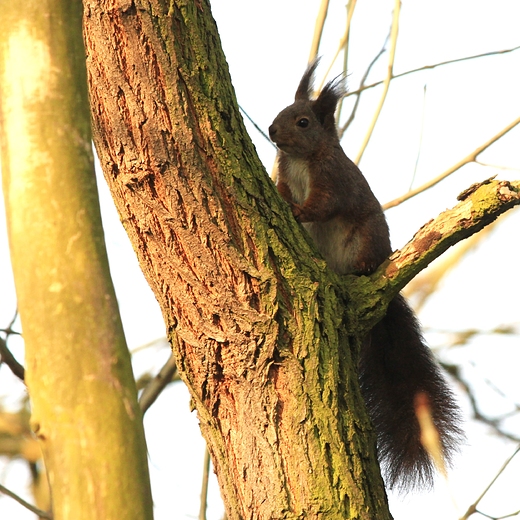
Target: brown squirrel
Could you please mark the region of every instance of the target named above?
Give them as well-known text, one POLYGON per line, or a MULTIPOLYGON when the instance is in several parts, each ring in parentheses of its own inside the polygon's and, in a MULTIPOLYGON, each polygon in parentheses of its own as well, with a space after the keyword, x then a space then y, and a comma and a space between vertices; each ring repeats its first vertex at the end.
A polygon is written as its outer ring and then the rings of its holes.
MULTIPOLYGON (((382 208, 359 169, 345 154, 339 142, 334 115, 338 101, 345 92, 344 81, 340 78, 327 83, 316 100, 311 100, 313 75, 317 65, 317 60, 304 73, 295 96, 295 102, 280 113, 269 128, 269 135, 278 148, 278 190, 291 207, 293 215, 305 227, 330 268, 340 274, 370 274, 392 253, 388 227, 382 208)), ((403 296, 399 294, 390 303, 385 317, 375 326, 364 342, 360 355, 360 384, 370 417, 376 430, 379 460, 388 486, 402 491, 431 486, 434 473, 434 464, 421 442, 421 434, 413 403, 418 396, 426 394, 431 410, 431 417, 438 432, 445 462, 449 463, 462 438, 459 411, 449 387, 422 336, 418 321, 403 296)))

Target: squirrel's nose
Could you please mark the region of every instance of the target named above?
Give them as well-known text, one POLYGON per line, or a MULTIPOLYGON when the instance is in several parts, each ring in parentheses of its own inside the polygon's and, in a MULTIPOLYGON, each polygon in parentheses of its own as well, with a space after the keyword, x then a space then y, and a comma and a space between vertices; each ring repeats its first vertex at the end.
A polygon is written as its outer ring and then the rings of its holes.
POLYGON ((275 126, 273 125, 271 125, 268 130, 270 138, 273 140, 275 135, 276 135, 277 130, 275 126))

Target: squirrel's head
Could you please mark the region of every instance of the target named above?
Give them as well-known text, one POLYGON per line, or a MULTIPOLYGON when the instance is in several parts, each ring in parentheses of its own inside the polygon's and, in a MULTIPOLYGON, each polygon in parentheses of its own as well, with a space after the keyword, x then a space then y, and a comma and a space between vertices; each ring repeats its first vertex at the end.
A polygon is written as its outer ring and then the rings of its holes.
POLYGON ((279 149, 289 154, 303 158, 315 155, 319 150, 336 143, 338 139, 334 116, 337 104, 345 91, 344 81, 343 77, 337 78, 326 84, 316 99, 311 99, 313 87, 313 76, 320 59, 316 59, 307 69, 301 80, 295 95, 295 102, 280 112, 269 128, 269 134, 272 141, 277 145, 279 149))

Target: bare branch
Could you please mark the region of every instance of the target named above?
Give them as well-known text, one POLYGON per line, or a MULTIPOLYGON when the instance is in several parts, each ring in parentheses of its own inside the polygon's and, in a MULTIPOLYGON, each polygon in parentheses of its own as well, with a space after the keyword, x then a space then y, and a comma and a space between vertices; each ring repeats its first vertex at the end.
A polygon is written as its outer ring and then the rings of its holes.
POLYGON ((315 60, 318 54, 318 50, 320 45, 325 21, 328 11, 329 4, 329 0, 322 0, 319 11, 317 17, 314 31, 313 40, 311 44, 311 48, 309 56, 309 63, 315 60))
POLYGON ((509 182, 488 180, 465 191, 459 197, 460 202, 453 208, 445 211, 422 227, 415 235, 412 240, 401 249, 397 251, 370 276, 350 277, 347 289, 351 303, 356 302, 351 311, 357 319, 361 318, 368 330, 382 316, 389 301, 415 276, 450 247, 462 240, 471 236, 493 222, 496 218, 509 209, 520 204, 520 181, 509 182), (366 284, 370 285, 370 298, 366 297, 366 284), (356 296, 363 293, 363 298, 356 296))
MULTIPOLYGON (((452 64, 475 59, 509 53, 520 49, 520 45, 512 48, 496 51, 492 51, 476 55, 464 57, 437 63, 435 64, 427 65, 398 74, 394 75, 393 79, 401 78, 408 75, 426 70, 430 70, 439 67, 452 64)), ((361 87, 357 91, 348 92, 344 97, 348 97, 352 95, 356 95, 363 91, 376 87, 384 83, 384 80, 383 80, 361 87)))
POLYGON ((475 163, 487 168, 490 168, 502 170, 519 172, 520 168, 506 166, 497 164, 493 164, 485 163, 481 161, 475 159, 475 163))
POLYGON ((177 369, 173 354, 170 354, 169 358, 159 372, 144 389, 139 399, 139 404, 143 414, 146 412, 155 401, 160 394, 172 380, 176 373, 177 369))
POLYGON ((412 177, 411 182, 410 180, 409 190, 411 190, 416 176, 421 154, 422 148, 422 143, 423 139, 425 122, 426 108, 427 84, 425 83, 423 90, 423 101, 421 119, 421 126, 420 130, 419 137, 418 149, 412 177))
POLYGON ((492 232, 497 223, 496 220, 479 233, 469 238, 448 254, 445 255, 429 268, 427 274, 426 273, 413 279, 407 286, 405 290, 406 295, 413 298, 414 311, 419 312, 431 295, 435 293, 439 285, 446 276, 450 272, 492 232))
POLYGON ((383 92, 378 107, 377 107, 369 127, 355 161, 356 164, 359 164, 369 142, 383 106, 385 102, 391 80, 393 79, 393 68, 395 56, 398 35, 401 0, 395 0, 395 4, 390 39, 390 44, 388 68, 387 75, 383 83, 383 92))
POLYGON ((260 127, 249 115, 242 106, 239 105, 239 108, 242 113, 250 122, 261 135, 276 149, 276 146, 271 140, 268 136, 260 127))
MULTIPOLYGON (((340 139, 342 138, 345 132, 355 118, 360 101, 361 97, 361 91, 356 97, 356 101, 349 117, 345 124, 338 130, 338 134, 340 139)), ((363 86, 372 68, 386 50, 386 46, 389 38, 389 35, 388 35, 382 47, 378 53, 373 59, 368 66, 361 80, 360 85, 363 86)), ((343 103, 345 96, 343 96, 340 101, 338 111, 338 115, 341 114, 343 103)))
POLYGON ((199 515, 199 520, 206 520, 207 501, 208 493, 209 476, 210 468, 210 464, 211 460, 208 448, 206 446, 205 450, 203 471, 203 475, 201 493, 201 499, 199 515))
MULTIPOLYGON (((479 503, 487 493, 492 486, 498 478, 504 471, 508 465, 513 459, 520 451, 520 445, 519 445, 509 459, 508 458, 501 468, 489 484, 482 493, 473 504, 469 507, 467 512, 463 516, 460 520, 465 520, 474 513, 477 512, 477 507, 479 503)), ((519 513, 514 513, 509 515, 500 517, 501 518, 505 518, 509 517, 514 516, 519 513)), ((480 512, 478 512, 489 518, 493 518, 480 512)))
POLYGON ((0 337, 0 361, 4 363, 9 367, 13 374, 23 381, 25 376, 25 371, 23 365, 18 362, 13 355, 9 349, 5 340, 0 337))
POLYGON ((481 153, 520 123, 520 116, 487 141, 478 147, 465 157, 453 165, 441 174, 416 189, 410 191, 404 195, 393 200, 383 205, 384 210, 394 207, 434 186, 458 170, 463 166, 472 162, 475 162, 477 158, 481 153))
POLYGON ((520 438, 501 429, 499 424, 501 419, 491 419, 481 412, 479 405, 468 383, 461 375, 458 369, 452 366, 447 366, 441 363, 447 371, 464 389, 469 399, 474 418, 478 421, 490 427, 496 434, 515 442, 520 442, 520 438))
MULTIPOLYGON (((321 91, 326 79, 330 73, 333 65, 338 57, 340 53, 344 48, 347 57, 348 55, 348 44, 349 38, 352 19, 356 5, 356 0, 349 0, 347 7, 347 18, 345 31, 339 43, 338 47, 334 56, 330 63, 328 68, 319 87, 319 91, 321 91)), ((344 69, 345 74, 347 72, 346 67, 344 69)))
POLYGON ((54 519, 51 513, 41 510, 27 502, 19 496, 7 488, 0 484, 0 492, 12 498, 24 507, 41 518, 50 520, 54 519))

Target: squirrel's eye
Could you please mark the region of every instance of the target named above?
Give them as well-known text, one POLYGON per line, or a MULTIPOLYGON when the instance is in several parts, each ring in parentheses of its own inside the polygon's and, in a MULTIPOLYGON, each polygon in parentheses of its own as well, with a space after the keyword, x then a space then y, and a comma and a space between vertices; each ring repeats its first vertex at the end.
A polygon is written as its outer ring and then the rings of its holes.
POLYGON ((296 125, 302 128, 304 128, 308 127, 309 123, 309 122, 308 118, 301 118, 301 119, 297 121, 296 125))

